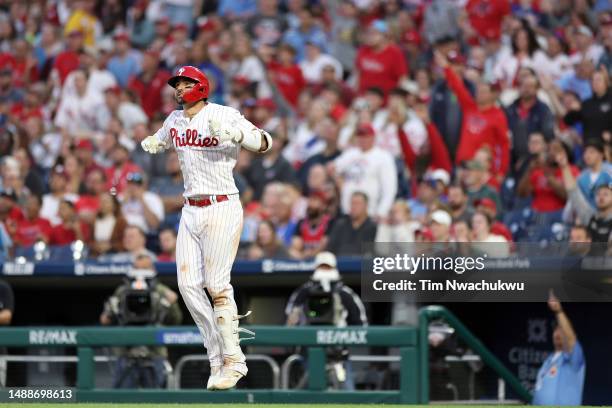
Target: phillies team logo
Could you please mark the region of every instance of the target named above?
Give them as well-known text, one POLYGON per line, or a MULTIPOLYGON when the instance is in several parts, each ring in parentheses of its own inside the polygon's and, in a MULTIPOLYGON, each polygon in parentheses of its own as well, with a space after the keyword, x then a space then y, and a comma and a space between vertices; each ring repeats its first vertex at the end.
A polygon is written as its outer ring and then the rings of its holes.
POLYGON ((185 133, 179 136, 177 128, 170 128, 170 135, 173 142, 176 147, 215 147, 219 145, 219 140, 215 137, 203 137, 203 135, 198 133, 196 129, 189 129, 185 130, 185 133))

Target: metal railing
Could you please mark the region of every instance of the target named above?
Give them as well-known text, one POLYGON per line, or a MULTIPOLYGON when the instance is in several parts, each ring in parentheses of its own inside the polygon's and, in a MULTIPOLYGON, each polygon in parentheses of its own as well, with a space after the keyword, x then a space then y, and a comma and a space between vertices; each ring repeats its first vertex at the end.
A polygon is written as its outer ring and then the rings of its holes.
MULTIPOLYGON (((518 380, 451 312, 440 306, 430 306, 420 310, 420 327, 396 327, 378 326, 360 327, 304 326, 296 327, 266 326, 250 326, 257 334, 256 338, 245 341, 246 346, 264 346, 303 347, 306 353, 308 377, 307 390, 283 390, 279 393, 269 390, 237 390, 231 393, 208 393, 202 390, 144 390, 135 391, 100 389, 95 388, 94 363, 101 360, 104 356, 95 356, 94 347, 147 346, 201 346, 201 339, 197 330, 192 327, 12 327, 0 328, 0 346, 15 347, 77 347, 77 356, 68 356, 71 362, 77 362, 77 376, 76 391, 81 401, 94 402, 192 402, 207 401, 231 403, 248 402, 311 402, 322 398, 331 403, 429 403, 428 327, 430 319, 442 318, 450 325, 474 352, 481 356, 483 363, 492 368, 523 401, 530 401, 531 396, 518 380), (396 391, 383 391, 327 392, 326 347, 391 347, 399 349, 399 356, 384 356, 385 361, 399 361, 399 385, 396 391)), ((506 400, 503 385, 498 392, 500 399, 506 400)), ((374 356, 353 356, 358 359, 379 358, 374 356)), ((53 359, 62 356, 44 356, 53 359)))
MULTIPOLYGON (((270 367, 272 374, 273 389, 279 389, 280 385, 281 371, 277 362, 269 356, 261 354, 246 354, 246 361, 255 361, 267 363, 270 367)), ((185 355, 178 360, 175 366, 175 374, 173 384, 168 388, 176 389, 180 389, 181 387, 182 372, 185 365, 190 362, 199 361, 208 362, 208 356, 199 354, 197 355, 185 355)))
POLYGON ((441 306, 427 306, 419 310, 420 362, 419 362, 421 382, 420 382, 419 399, 421 403, 429 403, 429 351, 428 332, 429 322, 434 319, 442 319, 452 327, 454 328, 459 336, 475 353, 479 355, 483 363, 493 369, 504 382, 503 387, 498 382, 498 396, 501 400, 505 400, 505 382, 511 387, 523 401, 530 402, 532 397, 528 390, 524 387, 515 375, 479 340, 474 335, 454 314, 447 309, 441 306))
MULTIPOLYGON (((281 389, 289 389, 290 373, 291 369, 295 363, 304 361, 303 355, 298 354, 293 354, 287 357, 281 366, 280 376, 281 380, 281 389)), ((378 355, 349 355, 349 360, 352 362, 400 362, 401 360, 400 356, 378 355)))
MULTIPOLYGON (((6 367, 6 363, 10 362, 25 363, 69 363, 78 364, 79 360, 79 356, 67 355, 58 355, 54 356, 44 355, 0 355, 0 367, 6 367)), ((167 378, 167 383, 166 388, 170 388, 170 385, 175 383, 173 366, 166 360, 164 360, 164 367, 167 378)), ((94 363, 110 363, 115 362, 118 358, 115 356, 96 355, 93 357, 94 363)), ((4 386, 4 382, 0 380, 0 386, 4 386)))

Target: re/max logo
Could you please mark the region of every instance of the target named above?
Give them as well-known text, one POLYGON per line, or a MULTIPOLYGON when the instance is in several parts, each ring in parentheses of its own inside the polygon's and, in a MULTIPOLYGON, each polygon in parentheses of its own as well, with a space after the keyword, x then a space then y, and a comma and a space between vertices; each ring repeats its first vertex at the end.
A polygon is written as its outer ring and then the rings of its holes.
POLYGON ((367 330, 354 330, 348 331, 326 330, 317 330, 317 344, 367 344, 367 330))

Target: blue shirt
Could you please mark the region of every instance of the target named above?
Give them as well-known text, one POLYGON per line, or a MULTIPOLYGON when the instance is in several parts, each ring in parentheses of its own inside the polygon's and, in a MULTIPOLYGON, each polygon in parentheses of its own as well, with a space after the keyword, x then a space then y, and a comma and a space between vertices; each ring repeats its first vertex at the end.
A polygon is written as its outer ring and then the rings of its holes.
POLYGON ((592 97, 592 92, 591 83, 589 79, 582 79, 578 78, 575 74, 571 73, 562 77, 556 81, 556 85, 563 91, 571 91, 576 93, 580 98, 583 101, 592 97))
POLYGON ((224 16, 231 15, 238 18, 246 16, 253 14, 257 11, 257 0, 221 0, 217 11, 219 15, 224 16))
POLYGON ((310 41, 314 42, 315 44, 319 44, 323 47, 322 52, 326 54, 328 40, 323 30, 316 26, 314 26, 307 32, 303 32, 298 28, 287 31, 283 37, 283 42, 284 42, 292 46, 296 51, 296 60, 300 63, 305 57, 305 51, 306 43, 310 41))
POLYGON ((110 59, 108 63, 107 68, 115 77, 120 87, 125 88, 127 85, 130 78, 136 75, 140 72, 140 61, 134 54, 129 53, 125 57, 115 56, 110 59))
POLYGON ((600 172, 597 177, 593 180, 591 170, 587 168, 583 170, 577 179, 577 184, 584 197, 589 203, 594 210, 596 208, 595 197, 595 190, 601 185, 609 185, 612 181, 612 164, 604 161, 600 172))
POLYGON ((532 405, 567 405, 576 406, 581 405, 585 372, 585 362, 582 347, 577 340, 573 349, 570 353, 564 352, 559 352, 549 355, 538 372, 533 401, 532 405))

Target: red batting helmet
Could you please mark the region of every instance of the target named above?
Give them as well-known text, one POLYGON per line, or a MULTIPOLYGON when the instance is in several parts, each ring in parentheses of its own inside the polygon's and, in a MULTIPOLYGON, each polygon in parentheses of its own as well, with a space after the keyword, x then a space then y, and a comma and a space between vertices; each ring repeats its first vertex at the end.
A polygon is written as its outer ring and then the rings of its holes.
POLYGON ((197 68, 193 66, 184 66, 179 69, 175 75, 168 80, 168 84, 174 88, 175 88, 180 79, 186 79, 195 82, 195 86, 183 94, 183 100, 188 103, 195 102, 208 97, 209 91, 209 82, 205 74, 197 68))

